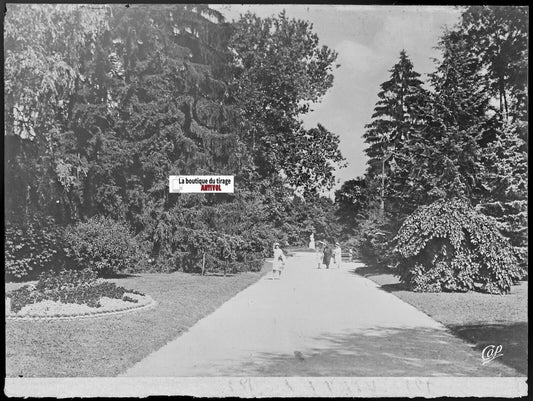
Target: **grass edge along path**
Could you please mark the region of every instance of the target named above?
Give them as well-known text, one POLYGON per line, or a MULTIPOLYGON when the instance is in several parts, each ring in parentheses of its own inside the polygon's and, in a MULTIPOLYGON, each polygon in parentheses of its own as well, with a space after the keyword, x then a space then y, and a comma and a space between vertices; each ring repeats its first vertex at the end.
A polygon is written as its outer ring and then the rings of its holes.
MULTIPOLYGON (((178 272, 166 274, 140 274, 110 281, 126 288, 138 290, 153 297, 159 304, 154 308, 120 315, 65 321, 20 321, 6 320, 5 326, 6 342, 6 377, 114 377, 186 331, 198 321, 211 313, 228 300, 254 283, 271 270, 271 262, 266 262, 260 272, 245 272, 224 277, 216 276, 203 276, 178 272)), ((7 282, 6 292, 18 286, 7 282)))
POLYGON ((479 352, 481 363, 481 354, 484 348, 490 345, 496 346, 501 345, 503 354, 497 360, 515 369, 522 375, 528 376, 528 281, 523 281, 512 287, 510 294, 502 295, 495 295, 472 292, 462 293, 426 293, 409 291, 403 283, 388 268, 365 262, 365 267, 356 268, 355 273, 369 279, 379 285, 381 289, 394 295, 446 326, 454 335, 475 346, 475 350, 479 352))

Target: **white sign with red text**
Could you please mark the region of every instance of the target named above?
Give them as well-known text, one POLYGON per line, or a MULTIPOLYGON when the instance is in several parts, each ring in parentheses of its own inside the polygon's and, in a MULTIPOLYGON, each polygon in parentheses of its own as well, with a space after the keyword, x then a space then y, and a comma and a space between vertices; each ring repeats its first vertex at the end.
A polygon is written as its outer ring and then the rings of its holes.
POLYGON ((169 193, 234 193, 234 176, 230 175, 218 176, 211 176, 173 175, 169 177, 169 193))

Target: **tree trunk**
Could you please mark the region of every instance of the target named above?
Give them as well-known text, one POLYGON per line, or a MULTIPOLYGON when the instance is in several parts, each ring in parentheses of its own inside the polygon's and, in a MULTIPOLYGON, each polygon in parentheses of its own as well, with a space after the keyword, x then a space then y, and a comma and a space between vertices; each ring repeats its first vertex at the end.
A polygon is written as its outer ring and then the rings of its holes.
POLYGON ((205 274, 205 252, 203 252, 202 261, 202 273, 201 273, 203 277, 205 274))
POLYGON ((508 117, 508 107, 506 94, 505 90, 504 81, 503 77, 500 77, 499 82, 500 102, 500 112, 505 112, 505 118, 507 121, 508 117), (502 97, 503 99, 503 104, 502 101, 502 97))
POLYGON ((508 120, 509 116, 508 107, 507 98, 505 88, 503 88, 503 95, 505 108, 505 112, 506 120, 508 120))

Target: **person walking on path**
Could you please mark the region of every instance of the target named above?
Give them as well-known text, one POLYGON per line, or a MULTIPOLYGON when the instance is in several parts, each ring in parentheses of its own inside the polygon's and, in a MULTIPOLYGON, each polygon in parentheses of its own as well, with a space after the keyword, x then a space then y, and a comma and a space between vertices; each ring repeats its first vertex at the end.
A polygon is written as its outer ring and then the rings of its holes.
POLYGON ((323 251, 322 247, 323 243, 320 241, 318 241, 318 244, 316 248, 316 260, 318 269, 320 269, 322 267, 323 255, 323 251))
POLYGON ((332 251, 329 245, 329 244, 326 243, 323 254, 323 262, 326 266, 327 269, 329 269, 329 267, 331 260, 332 255, 332 251))
POLYGON ((279 279, 280 277, 282 268, 285 266, 286 259, 284 254, 282 250, 280 248, 279 243, 276 242, 274 245, 274 258, 273 262, 272 279, 279 279))
POLYGON ((339 268, 340 268, 342 256, 342 253, 340 245, 337 241, 335 244, 335 248, 333 252, 334 263, 338 269, 339 268))

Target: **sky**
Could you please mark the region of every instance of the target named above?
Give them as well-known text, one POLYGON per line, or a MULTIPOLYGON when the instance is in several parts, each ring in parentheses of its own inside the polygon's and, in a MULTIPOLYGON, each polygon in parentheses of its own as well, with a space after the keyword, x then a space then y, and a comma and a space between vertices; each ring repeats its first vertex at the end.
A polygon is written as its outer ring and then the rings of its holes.
POLYGON ((400 51, 404 48, 414 65, 414 69, 421 74, 423 80, 427 79, 427 74, 433 72, 435 65, 433 59, 440 56, 435 47, 446 26, 451 27, 459 20, 460 10, 450 6, 389 6, 333 5, 250 4, 244 5, 217 4, 210 7, 220 10, 228 21, 238 19, 240 14, 250 11, 262 18, 277 14, 285 9, 288 17, 310 21, 320 40, 320 45, 325 45, 337 51, 338 55, 337 62, 341 66, 334 71, 334 84, 319 104, 313 105, 312 112, 302 117, 306 128, 314 127, 318 123, 340 136, 340 149, 348 163, 347 167, 336 172, 336 189, 345 181, 364 174, 367 159, 364 153, 365 144, 362 137, 365 124, 370 123, 380 84, 390 78, 389 71, 399 58, 400 51))

